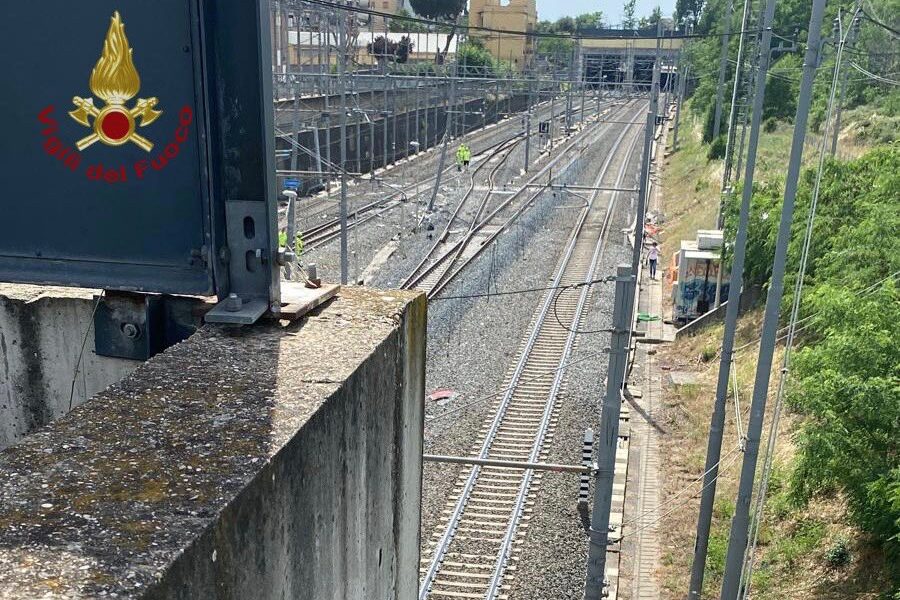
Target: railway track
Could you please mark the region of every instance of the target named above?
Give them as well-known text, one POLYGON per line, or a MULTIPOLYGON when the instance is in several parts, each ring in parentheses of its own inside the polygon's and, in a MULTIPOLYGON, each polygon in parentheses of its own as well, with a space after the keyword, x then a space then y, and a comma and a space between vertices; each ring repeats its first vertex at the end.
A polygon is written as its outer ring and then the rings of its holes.
MULTIPOLYGON (((430 542, 428 556, 423 559, 419 599, 458 598, 484 599, 503 598, 515 568, 511 566, 517 540, 527 527, 529 498, 539 484, 542 474, 529 470, 476 466, 463 469, 430 542)), ((577 292, 560 294, 551 290, 544 296, 520 349, 518 359, 507 375, 504 396, 495 403, 493 413, 486 421, 481 431, 483 439, 472 451, 478 458, 525 462, 543 461, 554 430, 557 397, 563 384, 564 366, 572 350, 583 311, 592 289, 587 285, 577 292), (534 376, 554 369, 556 376, 551 380, 534 376)), ((592 279, 602 259, 618 194, 613 193, 604 207, 596 206, 599 193, 594 192, 580 216, 552 281, 553 286, 581 283, 592 279)), ((595 187, 606 184, 618 187, 624 178, 640 132, 639 127, 628 125, 622 129, 598 174, 595 187)))
MULTIPOLYGON (((400 286, 405 289, 415 288, 426 292, 429 298, 437 296, 491 243, 517 219, 521 214, 543 191, 539 190, 528 195, 530 185, 540 180, 557 166, 582 140, 574 140, 560 150, 556 157, 495 208, 488 216, 481 220, 473 220, 467 231, 451 240, 441 236, 413 272, 400 286), (527 198, 511 216, 501 216, 504 210, 526 194, 527 198)), ((485 205, 493 190, 493 177, 500 165, 492 171, 490 186, 478 214, 482 213, 485 205)), ((619 112, 632 114, 633 107, 624 106, 619 112)), ((565 172, 567 165, 558 171, 565 172)), ((447 227, 452 226, 452 219, 447 227)))
MULTIPOLYGON (((375 201, 366 203, 350 212, 348 216, 350 228, 369 222, 396 207, 406 198, 414 197, 418 194, 430 192, 430 188, 424 187, 434 182, 436 175, 432 175, 415 183, 395 188, 386 196, 375 201)), ((322 246, 340 236, 340 220, 335 217, 324 222, 308 228, 301 232, 301 237, 304 241, 304 247, 310 250, 322 246)), ((497 149, 516 139, 520 140, 524 139, 519 133, 476 151, 474 158, 484 156, 493 157, 497 149)), ((497 127, 477 131, 474 135, 490 138, 498 133, 497 127)), ((326 207, 316 212, 305 215, 306 219, 313 219, 329 212, 335 207, 326 207)), ((539 107, 537 119, 541 119, 543 110, 549 116, 548 106, 539 107)), ((444 169, 442 176, 452 172, 456 167, 452 164, 444 169)), ((478 142, 468 139, 466 141, 473 145, 478 142)), ((614 104, 606 103, 607 108, 614 104)))
POLYGON ((428 291, 438 284, 445 271, 438 268, 440 265, 448 263, 445 259, 477 229, 483 212, 493 191, 497 172, 504 166, 504 162, 521 140, 517 140, 506 146, 502 146, 472 172, 471 182, 466 192, 454 210, 443 230, 420 263, 415 267, 412 273, 400 286, 406 290, 415 287, 428 291), (482 196, 474 215, 470 218, 469 223, 465 230, 454 231, 454 227, 459 219, 463 209, 473 197, 477 187, 479 173, 494 162, 487 179, 488 188, 482 196), (439 256, 433 263, 432 258, 439 256))
MULTIPOLYGON (((389 211, 408 199, 410 194, 414 197, 416 189, 422 186, 433 182, 436 176, 432 176, 428 178, 392 191, 385 197, 363 205, 348 214, 348 220, 352 219, 352 223, 348 223, 348 227, 354 227, 374 219, 389 211)), ((301 234, 306 248, 312 249, 328 243, 340 235, 340 219, 332 219, 326 222, 307 229, 301 234)), ((517 143, 522 140, 517 136, 503 140, 489 147, 473 158, 479 159, 486 154, 485 162, 504 150, 511 144, 517 143)), ((452 165, 444 170, 446 174, 456 167, 452 165)))

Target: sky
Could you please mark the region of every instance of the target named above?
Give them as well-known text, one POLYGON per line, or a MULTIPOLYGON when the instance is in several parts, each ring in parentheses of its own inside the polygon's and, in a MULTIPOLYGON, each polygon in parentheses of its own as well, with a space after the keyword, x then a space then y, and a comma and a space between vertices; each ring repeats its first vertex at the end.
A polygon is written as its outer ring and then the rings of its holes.
MULTIPOLYGON (((555 20, 563 16, 575 16, 579 14, 600 10, 604 15, 606 23, 621 24, 623 0, 537 0, 538 15, 540 20, 555 20)), ((675 0, 637 0, 635 14, 636 18, 649 15, 655 6, 659 5, 664 16, 671 16, 674 11, 675 0)))

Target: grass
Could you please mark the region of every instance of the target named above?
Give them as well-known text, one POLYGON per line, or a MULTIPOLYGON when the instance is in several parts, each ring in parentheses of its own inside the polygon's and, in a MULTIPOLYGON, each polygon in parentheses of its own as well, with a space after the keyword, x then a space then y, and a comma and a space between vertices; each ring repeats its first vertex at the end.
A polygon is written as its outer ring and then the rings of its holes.
MULTIPOLYGON (((796 415, 784 414, 758 544, 753 580, 753 600, 835 600, 851 597, 876 599, 890 590, 883 558, 847 521, 843 499, 838 497, 815 501, 806 507, 798 507, 790 496, 787 483, 794 451, 790 440, 800 421, 796 415), (829 551, 844 543, 848 562, 836 567, 829 558, 829 551)), ((702 362, 703 349, 718 346, 722 333, 722 325, 714 325, 692 337, 685 338, 660 351, 661 365, 672 369, 693 371, 697 384, 670 387, 666 390, 665 411, 661 418, 668 435, 663 438, 663 504, 684 502, 684 495, 673 498, 703 472, 708 431, 719 361, 702 362)), ((663 519, 661 530, 666 531, 660 574, 664 599, 681 600, 686 596, 690 571, 699 498, 696 496, 663 519)), ((718 482, 703 597, 716 598, 720 588, 740 466, 740 456, 733 462, 724 461, 718 482)), ((745 424, 755 368, 755 348, 736 355, 736 370, 745 424)), ((756 338, 762 319, 762 309, 756 309, 743 317, 735 344, 739 346, 756 338)), ((733 401, 729 397, 722 454, 725 458, 737 443, 733 401)), ((770 396, 774 394, 777 378, 773 377, 770 396)), ((773 364, 779 365, 781 356, 778 351, 773 364)))
MULTIPOLYGON (((869 541, 848 523, 843 497, 816 499, 807 506, 798 506, 790 496, 788 483, 794 451, 791 439, 800 422, 798 415, 783 414, 765 511, 760 530, 752 582, 753 600, 836 600, 845 598, 892 599, 885 560, 869 541)), ((714 323, 694 336, 680 339, 658 353, 662 368, 694 372, 697 384, 667 387, 662 421, 667 433, 662 442, 663 504, 683 504, 663 518, 661 530, 665 531, 659 574, 664 598, 682 600, 687 594, 700 494, 685 503, 683 489, 703 473, 710 416, 712 411, 723 326, 714 323)), ((669 155, 661 173, 664 217, 661 245, 667 256, 676 251, 682 239, 694 239, 696 230, 712 227, 717 212, 721 177, 721 161, 707 161, 706 148, 700 142, 700 124, 686 109, 679 150, 669 155)), ((704 597, 718 598, 737 486, 741 453, 734 462, 727 463, 727 454, 737 446, 734 399, 729 396, 722 453, 725 458, 720 474, 706 566, 704 597)), ((783 178, 791 146, 793 125, 779 121, 771 132, 761 132, 755 181, 761 183, 783 178)), ((745 426, 756 368, 756 346, 736 354, 734 372, 745 426)), ((736 334, 736 347, 757 339, 762 323, 762 311, 759 307, 742 316, 736 334)), ((842 137, 842 156, 855 156, 865 151, 866 140, 848 135, 842 137)), ((808 135, 803 161, 809 163, 817 158, 819 135, 808 135)), ((851 113, 846 120, 848 132, 862 126, 851 113)), ((776 369, 771 378, 769 393, 772 399, 778 378, 776 369)), ((782 352, 778 351, 772 364, 779 366, 782 352)), ((770 421, 772 401, 765 421, 770 421)))
POLYGON ((661 245, 661 251, 667 257, 678 250, 680 239, 693 239, 697 229, 711 228, 715 225, 722 174, 720 161, 710 162, 706 160, 707 148, 700 143, 701 126, 698 119, 688 110, 683 110, 678 151, 668 156, 664 171, 665 204, 664 209, 664 235, 661 245))

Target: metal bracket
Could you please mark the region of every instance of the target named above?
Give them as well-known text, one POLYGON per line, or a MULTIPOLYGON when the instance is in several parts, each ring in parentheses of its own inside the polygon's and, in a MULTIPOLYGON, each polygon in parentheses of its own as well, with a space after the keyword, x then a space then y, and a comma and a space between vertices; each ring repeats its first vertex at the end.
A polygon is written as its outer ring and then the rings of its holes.
POLYGON ((255 323, 269 308, 271 278, 278 275, 277 250, 270 238, 267 207, 264 201, 235 200, 226 202, 226 233, 230 258, 228 266, 230 282, 230 294, 206 314, 206 321, 212 323, 246 325, 255 323))
POLYGON ((198 329, 202 322, 202 315, 208 305, 200 298, 169 296, 107 290, 103 298, 99 299, 93 320, 95 348, 96 355, 143 361, 188 337, 198 329))

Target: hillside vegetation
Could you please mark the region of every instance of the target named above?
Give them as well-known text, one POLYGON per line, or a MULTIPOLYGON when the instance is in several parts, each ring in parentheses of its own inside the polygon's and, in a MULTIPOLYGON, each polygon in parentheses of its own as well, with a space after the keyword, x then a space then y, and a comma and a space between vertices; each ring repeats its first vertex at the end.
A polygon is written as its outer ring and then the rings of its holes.
MULTIPOLYGON (((825 161, 801 303, 799 331, 788 374, 786 402, 760 534, 752 582, 751 598, 878 598, 900 600, 900 342, 900 137, 900 88, 854 71, 850 71, 837 158, 825 161)), ((688 60, 699 77, 686 111, 684 140, 663 169, 667 219, 663 247, 674 252, 680 238, 692 238, 696 229, 712 226, 719 200, 722 161, 710 158, 716 81, 708 66, 718 64, 718 37, 692 42, 688 60)), ((767 286, 771 271, 801 64, 796 52, 776 56, 766 94, 766 126, 761 138, 751 213, 744 286, 767 286)), ((721 324, 676 343, 661 356, 667 368, 694 372, 698 382, 669 388, 667 401, 666 493, 672 497, 702 471, 722 333, 721 324)), ((827 136, 825 118, 835 54, 827 49, 816 82, 805 156, 793 223, 782 319, 787 323, 815 181, 819 143, 827 136)), ((669 598, 683 598, 686 593, 696 516, 696 502, 664 519, 664 529, 673 532, 664 553, 663 580, 669 598)), ((737 466, 729 466, 720 476, 704 597, 718 597, 737 483, 737 466)), ((844 57, 868 72, 896 77, 900 47, 896 34, 864 19, 856 46, 844 57)), ((733 382, 742 412, 746 413, 751 393, 762 310, 756 308, 740 318, 733 382)), ((787 0, 779 3, 775 33, 791 31, 793 22, 805 29, 810 2, 787 0)), ((898 30, 900 0, 864 1, 867 11, 890 21, 881 23, 898 30)), ((719 32, 723 0, 707 2, 696 25, 699 31, 719 32)), ((733 239, 741 187, 725 207, 726 240, 733 239)), ((737 440, 735 399, 731 397, 723 456, 737 440)), ((851 2, 831 2, 824 26, 829 29, 839 6, 852 10, 851 2)), ((779 373, 771 377, 768 428, 779 373)), ((784 350, 780 348, 774 365, 780 368, 784 350)), ((727 129, 727 97, 722 132, 727 129)))

